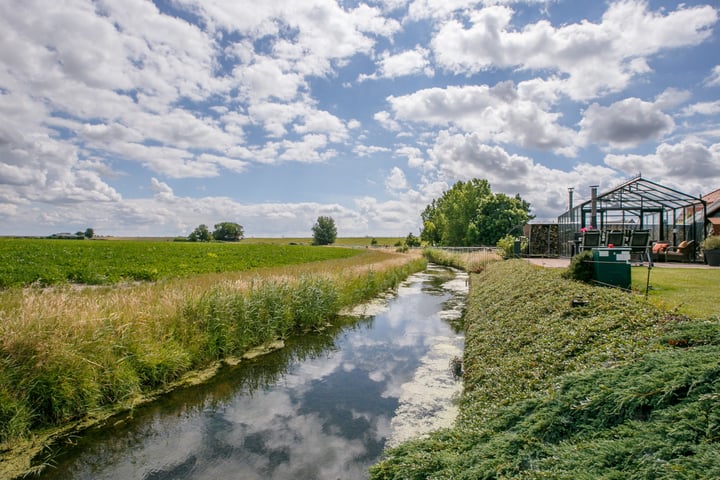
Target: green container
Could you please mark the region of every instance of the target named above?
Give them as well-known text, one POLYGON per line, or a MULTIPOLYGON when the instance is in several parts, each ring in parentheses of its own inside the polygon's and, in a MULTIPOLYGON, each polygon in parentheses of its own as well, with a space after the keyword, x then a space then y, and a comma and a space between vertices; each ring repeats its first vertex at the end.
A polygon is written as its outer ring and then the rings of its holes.
POLYGON ((623 247, 607 248, 592 248, 593 258, 593 276, 594 280, 603 285, 613 286, 625 289, 629 289, 631 284, 630 248, 623 247))

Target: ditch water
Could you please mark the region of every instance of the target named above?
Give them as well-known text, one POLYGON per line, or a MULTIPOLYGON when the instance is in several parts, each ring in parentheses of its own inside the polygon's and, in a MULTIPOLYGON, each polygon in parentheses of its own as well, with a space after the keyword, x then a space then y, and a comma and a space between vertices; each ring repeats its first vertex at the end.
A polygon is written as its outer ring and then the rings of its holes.
POLYGON ((455 416, 454 400, 463 388, 452 372, 452 358, 462 357, 463 338, 459 324, 467 292, 467 277, 464 273, 430 265, 427 271, 410 276, 393 296, 362 307, 331 330, 286 342, 286 348, 223 370, 209 383, 175 392, 153 403, 70 440, 51 457, 42 479, 300 479, 366 479, 368 467, 378 461, 384 448, 452 423, 455 416))

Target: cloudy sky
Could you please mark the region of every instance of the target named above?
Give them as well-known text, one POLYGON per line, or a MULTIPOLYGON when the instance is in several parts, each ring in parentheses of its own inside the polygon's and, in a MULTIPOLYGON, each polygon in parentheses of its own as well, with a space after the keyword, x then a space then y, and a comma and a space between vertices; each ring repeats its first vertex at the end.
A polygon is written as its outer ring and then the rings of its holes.
POLYGON ((94 228, 98 235, 185 236, 200 223, 239 222, 248 236, 308 236, 318 215, 333 216, 340 236, 373 236, 418 234, 422 209, 456 181, 485 177, 494 191, 522 195, 539 219, 554 219, 567 208, 567 187, 575 187, 577 202, 588 198, 590 184, 606 190, 637 174, 696 196, 720 188, 720 9, 717 0, 694 1, 458 0, 8 0, 0 2, 0 234, 45 234, 94 228))

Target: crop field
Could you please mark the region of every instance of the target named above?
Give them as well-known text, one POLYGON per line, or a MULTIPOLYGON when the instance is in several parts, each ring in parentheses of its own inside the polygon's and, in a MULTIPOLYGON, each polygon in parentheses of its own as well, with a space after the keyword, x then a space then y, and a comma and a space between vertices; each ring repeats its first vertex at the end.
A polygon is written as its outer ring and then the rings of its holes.
POLYGON ((111 284, 126 281, 151 281, 173 278, 179 278, 200 274, 245 271, 266 267, 276 267, 356 256, 360 251, 350 249, 313 247, 308 245, 225 243, 196 243, 131 240, 104 241, 100 240, 83 240, 13 239, 0 239, 0 288, 19 287, 33 285, 45 286, 68 282, 95 285, 111 284))
MULTIPOLYGON (((372 241, 374 238, 376 242, 374 246, 381 247, 393 247, 399 242, 403 242, 405 237, 338 237, 333 245, 338 246, 361 247, 372 246, 372 241)), ((314 240, 310 237, 297 237, 275 238, 261 238, 263 237, 253 238, 249 237, 243 240, 244 243, 298 244, 301 245, 310 245, 314 240)))

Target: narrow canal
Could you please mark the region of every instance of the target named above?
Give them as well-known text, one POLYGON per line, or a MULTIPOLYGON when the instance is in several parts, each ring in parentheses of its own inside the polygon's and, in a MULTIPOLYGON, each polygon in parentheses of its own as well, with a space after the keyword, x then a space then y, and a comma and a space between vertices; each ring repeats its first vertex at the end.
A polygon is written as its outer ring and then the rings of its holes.
POLYGON ((210 383, 180 391, 70 440, 47 460, 52 466, 39 478, 48 479, 360 479, 367 478, 367 468, 378 461, 384 448, 452 423, 455 415, 454 400, 463 388, 451 369, 452 359, 462 357, 463 338, 459 324, 467 292, 466 274, 430 265, 427 271, 410 276, 392 297, 360 308, 331 330, 287 342, 286 348, 223 370, 210 383))

